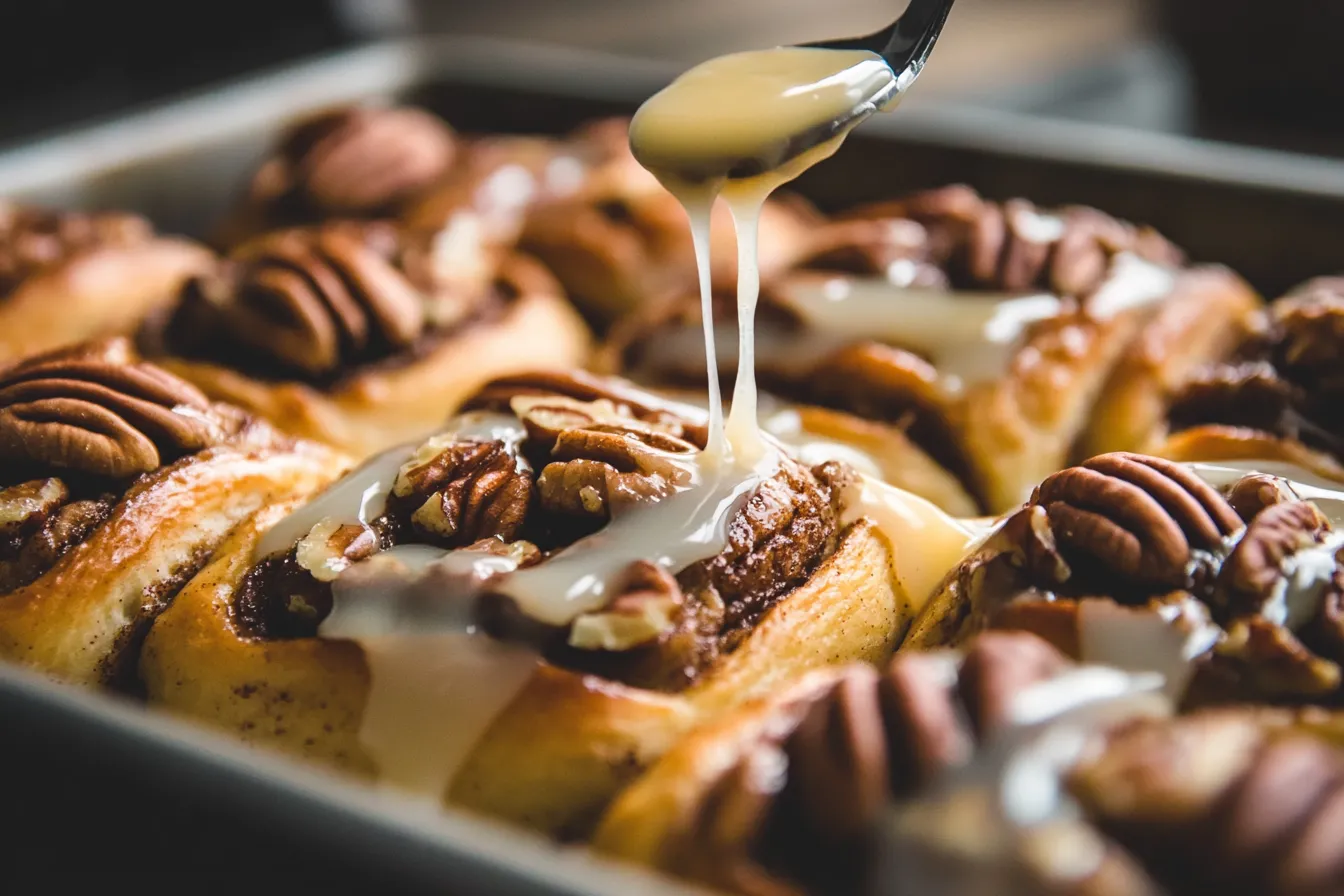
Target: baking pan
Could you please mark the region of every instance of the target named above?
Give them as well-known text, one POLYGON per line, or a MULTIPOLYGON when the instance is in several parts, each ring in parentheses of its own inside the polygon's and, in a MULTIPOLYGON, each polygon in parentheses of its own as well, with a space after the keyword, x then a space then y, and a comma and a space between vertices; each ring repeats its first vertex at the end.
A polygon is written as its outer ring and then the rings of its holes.
MULTIPOLYGON (((15 670, 0 669, 0 730, 23 734, 0 738, 0 760, 11 782, 6 802, 24 830, 0 848, 10 870, 0 887, 31 877, 53 891, 86 874, 91 884, 126 879, 145 891, 190 886, 194 892, 288 889, 392 893, 605 894, 690 892, 680 885, 603 863, 590 856, 454 813, 437 814, 147 713, 130 701, 70 691, 15 670)), ((205 235, 285 121, 325 106, 354 100, 400 98, 426 103, 463 130, 559 133, 594 116, 627 112, 675 73, 663 64, 479 39, 438 38, 374 45, 312 61, 0 152, 0 195, 56 205, 136 209, 169 230, 205 235)), ((1079 202, 1157 226, 1200 259, 1226 261, 1270 293, 1312 275, 1336 270, 1336 234, 1344 233, 1344 163, 966 105, 921 103, 916 95, 901 111, 865 124, 836 162, 813 169, 797 187, 826 209, 953 181, 968 182, 995 198, 1023 194, 1046 204, 1079 202)))

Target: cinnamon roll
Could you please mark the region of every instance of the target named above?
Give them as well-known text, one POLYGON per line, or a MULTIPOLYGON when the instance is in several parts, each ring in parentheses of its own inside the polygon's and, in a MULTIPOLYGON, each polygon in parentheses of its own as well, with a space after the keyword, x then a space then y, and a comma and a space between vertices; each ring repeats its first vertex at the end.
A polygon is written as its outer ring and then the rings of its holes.
POLYGON ((1180 460, 1250 459, 1291 463, 1337 481, 1344 481, 1344 434, 1335 411, 1342 394, 1333 391, 1344 383, 1339 351, 1344 345, 1344 278, 1321 278, 1305 284, 1256 314, 1246 323, 1241 340, 1189 374, 1174 389, 1147 437, 1154 452, 1180 460))
MULTIPOLYGON (((1022 200, 991 203, 965 187, 951 187, 856 211, 816 230, 798 265, 764 285, 757 325, 757 366, 763 386, 784 396, 899 424, 911 439, 910 457, 935 462, 961 479, 987 512, 1000 513, 1019 504, 1037 481, 1066 464, 1094 421, 1116 412, 1105 390, 1125 355, 1158 330, 1166 337, 1197 319, 1212 344, 1224 340, 1228 312, 1256 302, 1250 289, 1227 270, 1185 267, 1177 250, 1154 232, 1122 223, 1092 209, 1068 208, 1049 214, 1022 200)), ((699 301, 691 292, 633 316, 613 331, 599 365, 651 382, 703 382, 703 353, 692 349, 699 330, 699 301)), ((724 296, 717 306, 720 363, 730 369, 735 359, 732 303, 724 296)), ((1203 343, 1190 342, 1181 364, 1207 353, 1203 343)), ((1150 377, 1141 390, 1146 396, 1161 387, 1150 377)))
POLYGON ((772 446, 747 466, 706 456, 703 416, 627 384, 585 375, 536 374, 495 382, 431 440, 383 454, 312 501, 274 508, 245 525, 152 628, 140 664, 150 700, 240 736, 448 802, 565 836, 583 832, 615 791, 683 734, 806 669, 854 660, 883 661, 914 614, 908 595, 929 589, 969 537, 923 502, 885 495, 833 462, 811 468, 772 446), (896 522, 879 529, 883 506, 896 522))
POLYGON ((22 206, 0 200, 0 363, 88 339, 134 333, 144 320, 170 306, 184 280, 208 268, 210 253, 187 240, 157 235, 146 220, 131 214, 106 212, 92 213, 65 212, 22 206))
POLYGON ((228 248, 275 229, 319 223, 329 219, 380 219, 396 216, 445 178, 459 156, 458 139, 446 123, 427 111, 412 107, 386 107, 351 105, 327 110, 294 124, 281 135, 267 159, 262 162, 241 199, 219 227, 217 241, 228 248))
POLYGON ((238 524, 269 503, 309 493, 340 473, 345 462, 327 450, 291 441, 232 407, 210 403, 198 389, 137 358, 124 338, 83 344, 26 359, 0 371, 0 454, 5 470, 0 502, 0 657, 66 681, 87 685, 124 683, 133 676, 138 646, 149 624, 238 524))
POLYGON ((210 397, 240 405, 295 435, 327 442, 359 456, 429 433, 479 385, 495 376, 525 368, 574 366, 585 357, 588 332, 545 269, 520 255, 495 258, 468 236, 448 231, 432 236, 412 235, 386 222, 337 221, 311 227, 277 231, 240 245, 211 272, 188 282, 176 312, 154 341, 166 367, 199 387, 210 397))
POLYGON ((749 896, 796 894, 958 894, 1145 896, 1237 892, 1311 894, 1337 891, 1344 857, 1332 839, 1344 753, 1298 717, 1251 710, 1207 711, 1174 720, 1153 676, 1073 665, 1047 644, 1023 633, 985 633, 970 643, 964 656, 948 653, 901 653, 882 674, 861 666, 813 673, 782 692, 689 736, 616 800, 598 828, 595 844, 611 854, 749 896))
POLYGON ((1271 465, 1182 464, 1149 456, 1119 453, 1100 456, 1046 478, 1023 509, 1011 516, 947 577, 911 630, 906 646, 916 648, 958 643, 985 627, 1026 629, 1047 638, 1069 654, 1086 661, 1163 671, 1179 688, 1186 703, 1255 702, 1334 704, 1340 700, 1344 639, 1339 627, 1341 523, 1344 518, 1344 493, 1327 488, 1305 471, 1271 465))
MULTIPOLYGON (((697 289, 695 255, 685 213, 679 202, 636 161, 629 148, 628 120, 616 119, 591 124, 573 136, 574 153, 590 170, 579 189, 540 200, 529 212, 521 235, 521 247, 537 256, 554 271, 574 301, 598 324, 607 324, 655 299, 697 289)), ((785 196, 767 201, 761 211, 758 265, 767 278, 789 266, 806 247, 810 231, 821 223, 821 216, 799 196, 785 196)), ((725 205, 714 211, 710 238, 713 282, 721 289, 733 289, 737 278, 737 259, 732 223, 725 205)))

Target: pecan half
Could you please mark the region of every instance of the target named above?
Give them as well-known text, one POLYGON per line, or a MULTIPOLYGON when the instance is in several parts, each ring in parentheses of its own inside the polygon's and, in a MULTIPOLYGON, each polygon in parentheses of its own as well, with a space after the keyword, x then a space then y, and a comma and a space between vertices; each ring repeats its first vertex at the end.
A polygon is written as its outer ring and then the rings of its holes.
POLYGON ((222 417, 196 388, 153 365, 137 360, 125 340, 115 339, 36 356, 0 372, 0 458, 22 468, 64 470, 121 479, 150 471, 176 459, 222 441, 239 422, 222 417))
POLYGON ((674 437, 641 428, 626 428, 611 424, 596 424, 589 428, 565 430, 558 435, 551 453, 554 460, 543 469, 537 481, 538 496, 542 507, 553 513, 608 518, 615 507, 656 499, 670 494, 687 473, 668 455, 693 453, 695 446, 674 437))
POLYGON ((134 246, 148 241, 154 235, 150 224, 138 216, 120 213, 84 213, 57 211, 23 206, 0 200, 0 297, 8 293, 28 277, 59 264, 77 253, 102 246, 134 246))
POLYGON ((1242 519, 1249 523, 1266 509, 1282 503, 1298 500, 1296 496, 1288 486, 1285 480, 1278 477, 1261 474, 1252 474, 1243 477, 1235 482, 1227 491, 1225 495, 1228 502, 1242 519))
POLYGON ((1272 740, 1250 718, 1231 713, 1208 713, 1175 720, 1143 720, 1120 728, 1075 770, 1068 785, 1091 820, 1138 858, 1168 892, 1179 895, 1225 892, 1302 896, 1338 892, 1344 884, 1344 848, 1336 834, 1344 811, 1344 754, 1303 734, 1272 740))
POLYGON ((702 846, 711 837, 718 867, 704 869, 706 878, 718 882, 752 868, 775 878, 775 886, 798 884, 804 892, 855 892, 874 858, 871 831, 890 801, 911 795, 951 767, 968 759, 976 736, 993 736, 1008 720, 1007 706, 1013 694, 1066 670, 1068 663, 1047 645, 1029 635, 994 633, 977 638, 959 667, 951 655, 922 653, 900 654, 882 675, 862 666, 848 669, 832 688, 819 692, 800 710, 790 709, 797 721, 782 731, 771 731, 759 749, 748 753, 744 763, 766 760, 777 750, 783 758, 768 786, 740 766, 725 773, 695 818, 688 842, 702 846), (724 817, 731 807, 750 810, 724 817))
POLYGON ((220 338, 287 372, 313 378, 331 375, 344 368, 408 348, 427 327, 427 298, 399 264, 400 238, 391 225, 336 223, 312 228, 282 231, 261 237, 238 248, 215 274, 190 281, 170 330, 172 339, 190 348, 203 345, 207 351, 220 338))
POLYGON ((276 217, 297 221, 330 217, 376 217, 389 214, 439 180, 447 172, 456 155, 456 141, 450 128, 436 116, 416 108, 349 107, 322 114, 298 125, 283 137, 275 156, 258 171, 251 188, 252 201, 275 206, 276 217))
POLYGON ((1190 586, 1195 549, 1210 552, 1219 549, 1225 537, 1243 528, 1240 518, 1220 494, 1188 470, 1172 462, 1136 454, 1118 453, 1103 455, 1049 477, 1037 488, 1030 502, 1045 508, 1061 553, 1075 570, 1084 565, 1146 586, 1177 588, 1190 586))
POLYGON ((417 539, 444 547, 457 547, 493 537, 511 541, 518 537, 533 498, 533 485, 529 466, 518 454, 516 448, 502 441, 453 441, 421 463, 409 462, 398 475, 389 504, 389 514, 405 516, 417 539))
POLYGON ((1251 361, 1233 365, 1214 365, 1193 376, 1174 397, 1168 409, 1168 419, 1173 429, 1182 430, 1205 424, 1219 424, 1250 427, 1290 438, 1299 438, 1311 428, 1299 410, 1304 398, 1300 389, 1280 376, 1268 361, 1251 361))
MULTIPOLYGON (((1298 552, 1323 542, 1330 523, 1311 502, 1294 501, 1277 504, 1266 509, 1253 519, 1244 535, 1229 555, 1217 579, 1213 603, 1216 608, 1232 616, 1263 615, 1269 608, 1275 591, 1286 575, 1284 562, 1298 552)), ((1281 607, 1282 617, 1272 621, 1289 625, 1289 607, 1281 607)))
MULTIPOLYGON (((598 376, 584 371, 537 371, 498 378, 485 385, 479 392, 465 403, 464 410, 483 409, 508 412, 515 410, 515 399, 557 397, 579 402, 607 402, 621 413, 703 448, 707 439, 707 425, 700 412, 661 398, 618 378, 598 376)), ((527 407, 542 407, 546 405, 531 404, 527 407)))

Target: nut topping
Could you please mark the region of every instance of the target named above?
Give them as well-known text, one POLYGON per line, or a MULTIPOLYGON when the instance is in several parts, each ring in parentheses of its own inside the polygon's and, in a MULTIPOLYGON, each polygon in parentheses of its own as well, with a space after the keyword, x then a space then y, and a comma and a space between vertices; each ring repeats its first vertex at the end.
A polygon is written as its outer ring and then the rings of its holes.
POLYGON ((155 366, 135 360, 125 340, 110 340, 30 358, 0 373, 0 459, 22 466, 71 471, 109 478, 125 478, 145 473, 224 439, 237 421, 225 421, 198 390, 155 366))
POLYGON ((1311 502, 1296 501, 1270 506, 1253 519, 1243 537, 1228 557, 1218 578, 1218 587, 1215 593, 1219 607, 1234 616, 1259 615, 1266 611, 1273 600, 1276 587, 1285 577, 1284 562, 1297 552, 1322 543, 1330 523, 1311 502))
POLYGON ((1192 550, 1215 551, 1224 538, 1242 528, 1241 521, 1224 498, 1192 473, 1174 463, 1140 455, 1117 453, 1094 458, 1081 465, 1050 476, 1037 488, 1031 503, 1045 507, 1057 542, 1067 559, 1080 558, 1132 581, 1154 586, 1183 587, 1189 582, 1192 550))
POLYGON ((393 212, 401 204, 433 184, 447 172, 457 152, 452 132, 444 122, 421 109, 353 107, 322 114, 293 129, 283 140, 276 156, 259 170, 252 186, 252 199, 277 206, 280 216, 301 220, 329 217, 376 217, 393 212))
POLYGON ((510 446, 501 441, 457 441, 449 444, 427 461, 402 472, 397 479, 388 510, 394 514, 410 509, 409 521, 419 540, 445 547, 457 547, 493 537, 511 541, 517 538, 532 500, 533 486, 529 467, 510 446))
POLYGON ((543 507, 552 512, 582 516, 608 517, 614 507, 659 498, 671 493, 686 471, 671 460, 669 454, 691 454, 695 447, 674 437, 642 429, 624 428, 609 424, 598 424, 590 428, 567 430, 559 434, 551 453, 555 460, 543 469, 537 481, 538 496, 543 507))
MULTIPOLYGON (((481 409, 519 412, 526 416, 526 407, 560 407, 552 400, 557 397, 588 404, 607 402, 621 415, 631 417, 703 448, 707 439, 707 424, 686 418, 685 409, 614 377, 602 377, 576 370, 566 372, 540 371, 503 377, 490 382, 465 404, 464 410, 481 409), (545 404, 514 405, 519 398, 547 400, 545 404)), ((586 409, 587 416, 593 416, 594 407, 586 409)), ((608 405, 597 404, 595 408, 603 408, 608 405)))
POLYGON ((314 378, 332 375, 345 367, 408 348, 426 328, 427 298, 409 279, 399 260, 399 237, 389 225, 337 223, 308 229, 283 231, 263 236, 240 247, 216 275, 189 282, 173 328, 184 341, 225 338, 287 371, 314 378))
POLYGON ((1272 740, 1249 718, 1230 713, 1209 713, 1176 720, 1140 721, 1120 729, 1075 771, 1069 786, 1095 824, 1115 838, 1172 894, 1253 893, 1283 896, 1336 893, 1344 882, 1344 850, 1336 833, 1344 811, 1344 759, 1338 750, 1301 734, 1272 740))
POLYGON ((727 770, 685 833, 686 862, 711 883, 734 877, 753 867, 774 877, 774 889, 754 889, 749 892, 784 892, 786 884, 799 884, 806 892, 854 892, 872 858, 869 834, 891 800, 909 796, 969 757, 976 736, 991 736, 1008 721, 1007 706, 1013 694, 1062 672, 1069 664, 1046 644, 1028 635, 993 633, 977 637, 959 670, 954 656, 935 653, 899 654, 882 675, 866 667, 849 667, 832 688, 819 692, 800 708, 785 707, 780 724, 767 729, 758 748, 748 751, 741 766, 727 770), (748 764, 775 769, 766 777, 746 773, 748 764), (750 808, 750 812, 724 817, 730 807, 750 808), (718 867, 705 867, 705 851, 718 867))
POLYGON ((857 210, 850 217, 906 219, 920 223, 927 231, 927 255, 947 270, 953 287, 1013 292, 1034 289, 1048 290, 1060 296, 1086 298, 1105 281, 1114 255, 1129 251, 1157 264, 1176 265, 1182 260, 1179 251, 1154 231, 1129 225, 1091 208, 1071 207, 1047 214, 1023 199, 999 203, 984 200, 966 186, 952 186, 916 194, 904 199, 857 210))

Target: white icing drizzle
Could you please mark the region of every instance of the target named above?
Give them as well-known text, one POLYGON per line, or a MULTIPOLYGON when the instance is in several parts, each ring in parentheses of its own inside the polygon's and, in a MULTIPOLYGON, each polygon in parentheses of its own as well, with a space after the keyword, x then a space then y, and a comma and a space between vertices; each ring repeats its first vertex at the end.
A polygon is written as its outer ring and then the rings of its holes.
MULTIPOLYGON (((417 453, 418 446, 407 444, 390 449, 373 457, 334 483, 306 504, 281 520, 261 538, 254 553, 255 560, 286 552, 324 520, 340 525, 367 525, 384 513, 387 501, 400 471, 417 453)), ((472 412, 456 417, 449 429, 435 440, 467 439, 484 441, 499 440, 514 445, 525 435, 521 425, 513 416, 484 412, 472 412)))
POLYGON ((362 648, 370 673, 370 689, 360 726, 359 740, 378 767, 380 783, 439 800, 488 725, 516 696, 537 666, 538 656, 530 648, 500 642, 477 633, 470 620, 474 588, 468 583, 456 594, 443 577, 474 577, 478 580, 517 567, 518 558, 466 550, 449 553, 422 545, 397 546, 353 567, 333 585, 333 611, 319 629, 321 637, 353 639, 362 648))
POLYGON ((256 561, 286 552, 323 520, 331 520, 339 524, 367 525, 382 514, 400 468, 414 453, 415 445, 403 445, 378 454, 331 485, 312 500, 281 520, 260 539, 254 554, 256 561))
POLYGON ((608 587, 636 561, 645 560, 673 572, 719 553, 727 544, 727 523, 749 495, 778 469, 779 455, 775 450, 765 450, 752 468, 745 470, 730 459, 716 458, 707 452, 694 455, 667 453, 665 462, 679 469, 681 477, 673 493, 655 502, 636 502, 624 509, 613 507, 613 519, 601 529, 534 566, 516 572, 493 584, 491 589, 513 598, 525 613, 545 623, 561 625, 571 622, 575 617, 602 609, 609 599, 608 587))
POLYGON ((1129 311, 1147 309, 1171 294, 1176 286, 1178 273, 1171 268, 1156 264, 1131 253, 1119 253, 1113 260, 1108 277, 1086 301, 1087 314, 1095 319, 1105 320, 1129 311))
POLYGON ((1183 694, 1193 672, 1193 662, 1212 649, 1223 636, 1222 629, 1211 620, 1207 608, 1192 596, 1181 601, 1154 608, 1127 607, 1104 600, 1084 600, 1079 602, 1077 627, 1079 640, 1080 660, 1085 663, 1103 665, 1134 672, 1151 671, 1163 675, 1167 695, 1175 700, 1183 694))
POLYGON ((845 497, 844 522, 849 523, 865 517, 871 519, 891 545, 896 576, 916 612, 927 602, 944 577, 989 530, 973 521, 954 518, 923 498, 871 477, 860 476, 845 497))
POLYGON ((1032 324, 1060 315, 1065 305, 1057 296, 1041 294, 1019 296, 895 286, 885 279, 863 279, 801 272, 776 286, 775 295, 805 322, 809 332, 800 342, 816 338, 829 350, 857 342, 876 341, 897 345, 926 357, 936 367, 945 388, 952 393, 1003 376, 1013 354, 1032 324))
POLYGON ((1280 567, 1281 575, 1263 612, 1270 621, 1295 631, 1307 624, 1315 615, 1325 591, 1338 569, 1336 555, 1344 546, 1344 531, 1330 531, 1322 543, 1296 552, 1285 557, 1280 567))

